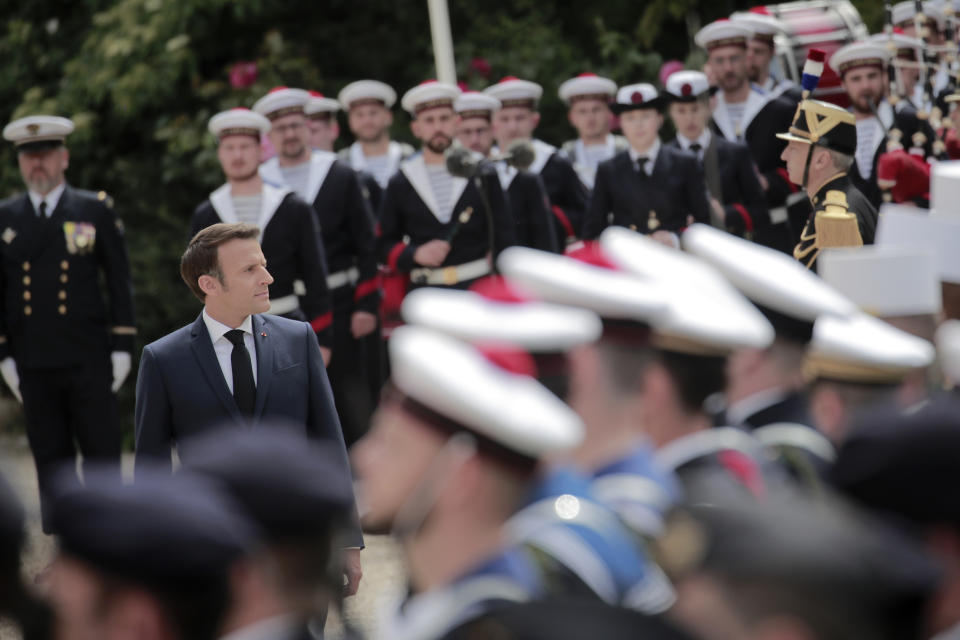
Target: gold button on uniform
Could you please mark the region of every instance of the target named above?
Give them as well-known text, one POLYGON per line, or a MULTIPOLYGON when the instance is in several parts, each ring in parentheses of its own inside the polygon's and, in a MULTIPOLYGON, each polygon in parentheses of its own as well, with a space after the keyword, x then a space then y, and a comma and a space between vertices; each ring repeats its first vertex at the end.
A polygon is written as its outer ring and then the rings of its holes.
POLYGON ((22 281, 25 286, 29 286, 31 284, 31 280, 30 276, 24 276, 22 280, 22 281))
POLYGON ((32 314, 32 310, 31 306, 28 305, 24 307, 24 314, 28 316, 32 314))
POLYGON ((60 265, 62 270, 67 270, 69 267, 69 263, 67 260, 63 260, 60 265))
POLYGON ((67 313, 67 309, 65 305, 59 305, 58 309, 58 313, 61 315, 65 315, 67 313))
POLYGON ((23 295, 23 299, 26 301, 30 301, 31 299, 31 292, 29 291, 24 291, 23 295))
POLYGON ((61 301, 66 299, 67 295, 66 291, 62 290, 61 289, 58 293, 58 297, 61 301))
POLYGON ((28 261, 24 261, 22 265, 22 269, 25 271, 29 271, 31 267, 30 262, 28 261))
POLYGON ((67 283, 68 281, 68 276, 65 274, 61 274, 60 278, 60 282, 63 283, 67 283))

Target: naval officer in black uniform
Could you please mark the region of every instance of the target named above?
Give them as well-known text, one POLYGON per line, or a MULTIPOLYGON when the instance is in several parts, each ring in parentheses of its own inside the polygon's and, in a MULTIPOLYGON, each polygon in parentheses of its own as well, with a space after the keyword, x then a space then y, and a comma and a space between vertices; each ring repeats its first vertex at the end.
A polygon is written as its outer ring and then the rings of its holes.
POLYGON ((439 286, 466 288, 475 280, 491 273, 490 259, 506 247, 515 244, 515 226, 509 214, 503 192, 495 174, 491 171, 470 179, 453 176, 445 166, 444 152, 452 144, 457 118, 452 105, 461 92, 455 85, 427 80, 403 95, 402 106, 413 116, 412 131, 423 143, 421 153, 401 163, 400 169, 390 180, 381 205, 379 251, 381 259, 389 268, 408 273, 413 286, 439 286), (485 198, 481 195, 479 183, 485 191, 485 198))
POLYGON ((547 191, 560 244, 564 246, 579 236, 590 192, 581 181, 573 165, 559 149, 532 136, 541 119, 537 107, 543 91, 540 84, 510 76, 485 89, 484 93, 500 100, 501 107, 494 116, 493 130, 500 151, 506 151, 512 143, 518 140, 530 140, 535 154, 534 162, 527 168, 531 172, 540 175, 547 191))
MULTIPOLYGON (((516 224, 516 240, 519 245, 557 253, 560 249, 546 191, 540 176, 531 172, 514 167, 499 161, 495 167, 512 216, 516 224)), ((454 103, 454 108, 458 115, 457 138, 462 146, 486 157, 490 155, 493 145, 492 120, 493 114, 502 107, 500 101, 494 97, 469 90, 460 95, 454 103)))
POLYGON ((822 249, 835 247, 860 246, 873 243, 878 217, 876 210, 864 194, 860 192, 848 176, 857 147, 857 131, 853 114, 833 104, 815 100, 804 100, 799 106, 793 123, 787 132, 777 134, 778 138, 789 141, 783 155, 791 181, 799 186, 808 194, 813 210, 807 220, 793 255, 810 269, 816 270, 816 259, 822 249))
POLYGON ((85 460, 119 465, 122 438, 113 397, 129 373, 135 333, 130 268, 121 222, 112 210, 113 201, 105 192, 93 193, 70 187, 64 179, 70 156, 63 143, 75 125, 68 119, 50 116, 32 116, 9 123, 2 134, 17 145, 19 167, 28 191, 0 202, 0 292, 0 371, 11 390, 23 401, 29 442, 36 462, 42 508, 46 517, 49 484, 53 471, 63 463, 73 464, 77 447, 85 460), (109 298, 104 300, 100 286, 101 271, 109 298))
POLYGON ((697 159, 692 155, 661 143, 658 136, 663 120, 660 110, 662 99, 651 84, 624 85, 619 91, 611 109, 620 116, 621 128, 630 145, 630 150, 621 152, 599 165, 594 189, 584 222, 582 237, 586 240, 596 239, 606 227, 612 225, 622 226, 644 234, 679 231, 694 221, 709 223, 710 217, 703 172, 697 159))
POLYGON ((375 253, 374 220, 357 172, 330 151, 311 150, 305 110, 309 103, 309 94, 301 89, 278 88, 259 99, 252 109, 271 120, 269 136, 278 153, 260 166, 260 175, 265 181, 290 188, 312 205, 320 230, 329 273, 327 280, 333 307, 333 355, 329 365, 329 375, 348 446, 366 431, 375 400, 367 380, 367 347, 372 345, 369 336, 378 332, 377 312, 380 300, 380 290, 375 253))
POLYGON ((749 148, 742 143, 730 141, 714 133, 706 126, 710 117, 709 98, 713 93, 704 72, 685 70, 671 74, 667 81, 665 96, 669 102, 668 111, 678 135, 666 145, 696 154, 703 169, 709 198, 712 221, 714 225, 746 238, 753 239, 756 229, 771 226, 766 201, 749 148))

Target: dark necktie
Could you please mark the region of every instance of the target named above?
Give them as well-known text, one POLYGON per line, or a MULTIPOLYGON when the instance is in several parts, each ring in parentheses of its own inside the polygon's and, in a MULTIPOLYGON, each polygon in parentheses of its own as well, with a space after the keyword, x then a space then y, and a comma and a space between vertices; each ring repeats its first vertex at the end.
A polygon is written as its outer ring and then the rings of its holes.
POLYGON ((231 362, 233 377, 233 396, 242 414, 248 417, 252 416, 254 412, 256 390, 250 356, 244 341, 244 334, 242 330, 235 329, 226 332, 225 336, 233 345, 231 356, 231 362))
POLYGON ((702 149, 703 148, 701 144, 697 143, 694 143, 690 145, 689 149, 693 152, 699 157, 700 153, 702 149))
POLYGON ((45 200, 40 203, 39 207, 38 216, 42 221, 47 219, 46 211, 47 213, 47 204, 45 200))
POLYGON ((648 176, 646 171, 645 166, 649 158, 645 156, 641 156, 637 158, 637 167, 641 178, 647 178, 648 176))

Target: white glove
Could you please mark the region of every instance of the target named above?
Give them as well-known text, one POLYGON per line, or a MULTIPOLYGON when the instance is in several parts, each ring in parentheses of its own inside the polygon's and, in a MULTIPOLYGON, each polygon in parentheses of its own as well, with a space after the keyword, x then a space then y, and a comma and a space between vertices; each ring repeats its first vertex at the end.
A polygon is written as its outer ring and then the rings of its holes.
POLYGON ((0 375, 18 401, 22 403, 22 397, 19 388, 19 377, 16 364, 12 357, 8 357, 0 361, 0 375))
POLYGON ((132 361, 131 354, 124 351, 115 351, 111 353, 111 357, 113 376, 112 392, 116 394, 129 374, 131 369, 132 361))

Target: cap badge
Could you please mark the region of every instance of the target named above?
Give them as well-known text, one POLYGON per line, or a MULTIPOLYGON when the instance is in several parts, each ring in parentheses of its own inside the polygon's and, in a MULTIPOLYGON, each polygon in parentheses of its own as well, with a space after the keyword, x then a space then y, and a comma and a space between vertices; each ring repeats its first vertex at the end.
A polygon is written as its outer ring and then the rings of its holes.
POLYGON ((639 104, 643 103, 644 99, 642 93, 638 91, 636 91, 631 94, 631 102, 634 104, 639 104))
POLYGON ((681 95, 685 97, 690 96, 692 93, 692 88, 691 84, 687 83, 685 83, 681 88, 681 95))
POLYGON ((38 134, 40 127, 40 125, 32 123, 26 126, 28 134, 32 136, 38 134))

